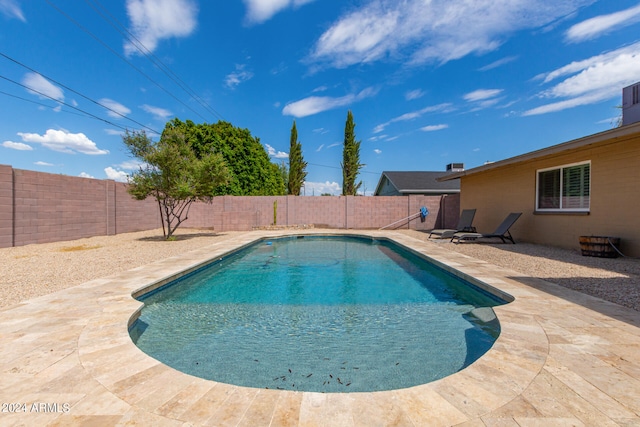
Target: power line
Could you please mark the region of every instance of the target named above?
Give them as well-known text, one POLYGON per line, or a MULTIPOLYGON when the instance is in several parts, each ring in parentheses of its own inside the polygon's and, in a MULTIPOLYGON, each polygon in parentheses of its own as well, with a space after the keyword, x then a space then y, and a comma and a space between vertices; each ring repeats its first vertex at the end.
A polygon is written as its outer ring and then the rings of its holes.
POLYGON ((99 0, 84 0, 87 4, 127 40, 140 52, 179 87, 183 90, 193 99, 201 105, 206 110, 213 115, 223 120, 225 118, 219 113, 208 103, 193 90, 159 58, 151 51, 115 17, 101 4, 99 0), (108 15, 107 17, 90 3, 94 3, 108 15))
MULTIPOLYGON (((55 109, 55 107, 42 103, 25 98, 12 94, 2 91, 0 91, 0 94, 18 99, 27 102, 35 104, 44 107, 48 108, 55 109)), ((77 113, 72 111, 62 110, 63 111, 70 114, 76 114, 74 115, 84 116, 84 114, 77 113)))
POLYGON ((128 129, 124 127, 109 121, 79 108, 60 100, 56 99, 51 96, 37 90, 28 86, 1 75, 0 74, 0 78, 15 84, 24 88, 39 95, 50 99, 60 104, 81 112, 86 115, 95 119, 99 120, 108 124, 126 131, 128 129))
MULTIPOLYGON (((316 164, 312 163, 308 163, 308 165, 316 166, 321 167, 336 169, 342 169, 341 167, 324 165, 316 164)), ((381 175, 381 172, 365 171, 361 171, 358 173, 365 173, 377 175, 381 175)))
POLYGON ((0 56, 1 56, 30 71, 38 74, 56 84, 66 89, 99 106, 104 108, 121 117, 131 121, 139 126, 157 134, 160 134, 157 131, 107 106, 71 88, 40 72, 1 52, 0 51, 0 56))
POLYGON ((204 117, 184 102, 178 98, 157 82, 121 55, 82 25, 59 8, 49 0, 45 0, 49 5, 87 34, 93 38, 116 56, 126 63, 136 71, 178 102, 197 115, 202 119, 206 121, 204 117))

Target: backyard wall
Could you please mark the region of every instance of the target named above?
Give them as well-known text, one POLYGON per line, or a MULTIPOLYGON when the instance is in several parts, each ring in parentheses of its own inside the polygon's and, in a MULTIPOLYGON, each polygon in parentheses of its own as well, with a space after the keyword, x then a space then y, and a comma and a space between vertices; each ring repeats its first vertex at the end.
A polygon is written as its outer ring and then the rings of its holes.
POLYGON ((524 212, 511 230, 516 240, 574 249, 580 249, 579 236, 612 236, 621 238, 620 249, 625 255, 640 257, 640 227, 636 226, 640 207, 640 199, 637 195, 640 181, 640 132, 632 133, 621 129, 593 137, 593 143, 585 144, 579 148, 556 153, 463 176, 461 180, 461 208, 477 208, 474 223, 479 231, 488 233, 494 230, 509 212, 524 212), (591 178, 590 209, 588 214, 563 212, 559 213, 541 213, 535 211, 536 195, 536 172, 541 169, 550 168, 586 161, 591 161, 591 178))
MULTIPOLYGON (((100 235, 112 235, 121 233, 162 228, 157 202, 152 198, 142 201, 134 200, 127 192, 125 184, 112 181, 66 176, 16 169, 0 164, 0 247, 7 247, 76 239, 100 235)), ((260 227, 305 225, 342 229, 377 229, 396 222, 388 229, 407 228, 422 230, 456 226, 460 208, 459 195, 439 196, 412 195, 383 197, 325 196, 310 197, 290 196, 239 197, 223 196, 214 198, 211 204, 193 203, 188 218, 181 227, 212 228, 217 231, 245 231, 260 227), (430 212, 423 223, 418 215, 422 206, 427 207, 430 212), (410 216, 415 217, 409 221, 397 221, 410 216), (274 217, 274 202, 277 202, 275 222, 274 217)))

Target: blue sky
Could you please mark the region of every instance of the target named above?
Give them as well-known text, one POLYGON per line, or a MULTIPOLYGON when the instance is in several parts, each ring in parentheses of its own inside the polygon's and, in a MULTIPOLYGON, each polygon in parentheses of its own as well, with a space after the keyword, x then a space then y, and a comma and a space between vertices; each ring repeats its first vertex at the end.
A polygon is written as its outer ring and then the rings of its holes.
POLYGON ((309 163, 305 194, 341 193, 342 141, 347 110, 353 111, 357 140, 361 140, 362 188, 370 195, 384 170, 444 170, 447 163, 462 162, 469 168, 610 129, 618 115, 622 88, 640 80, 640 2, 621 0, 402 0, 258 0, 214 1, 178 0, 92 0, 68 2, 60 0, 0 0, 0 162, 17 168, 69 175, 122 180, 137 166, 124 150, 121 138, 124 129, 144 129, 155 138, 171 118, 213 123, 221 119, 251 131, 272 155, 273 162, 287 161, 291 125, 295 119, 305 160, 309 163))

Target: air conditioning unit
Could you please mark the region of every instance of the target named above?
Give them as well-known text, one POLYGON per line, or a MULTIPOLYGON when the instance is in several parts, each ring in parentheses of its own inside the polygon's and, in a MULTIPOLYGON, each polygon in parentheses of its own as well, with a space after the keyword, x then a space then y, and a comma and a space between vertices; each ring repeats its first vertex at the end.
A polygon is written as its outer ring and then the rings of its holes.
POLYGON ((634 123, 640 122, 640 81, 623 89, 622 118, 622 124, 623 126, 634 123))
POLYGON ((457 172, 464 171, 464 163, 451 163, 446 166, 446 171, 449 172, 457 172))

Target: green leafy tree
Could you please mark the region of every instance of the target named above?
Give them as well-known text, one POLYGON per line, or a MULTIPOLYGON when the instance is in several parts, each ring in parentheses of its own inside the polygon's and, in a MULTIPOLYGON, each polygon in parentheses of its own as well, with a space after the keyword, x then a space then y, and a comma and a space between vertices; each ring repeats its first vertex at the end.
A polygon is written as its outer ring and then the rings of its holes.
POLYGON ((196 124, 189 120, 182 122, 177 118, 166 124, 165 131, 172 129, 183 133, 198 158, 212 151, 219 153, 225 160, 230 173, 230 177, 228 183, 217 188, 216 195, 256 196, 269 195, 281 195, 286 194, 286 188, 278 165, 271 162, 268 154, 258 138, 252 136, 249 130, 236 127, 227 122, 221 121, 214 124, 196 124))
POLYGON ((227 183, 229 176, 225 162, 221 155, 213 151, 203 153, 198 157, 184 135, 174 130, 165 130, 156 144, 143 132, 127 132, 123 137, 123 141, 131 155, 142 162, 140 169, 129 177, 128 191, 135 199, 143 200, 150 196, 156 199, 160 211, 164 237, 169 240, 181 223, 187 220, 190 207, 194 201, 209 202, 219 186, 227 183))
POLYGON ((341 164, 343 175, 343 186, 342 195, 356 195, 358 190, 362 184, 362 181, 355 183, 360 170, 364 165, 360 163, 359 153, 361 141, 356 141, 355 136, 355 125, 352 113, 349 109, 345 126, 345 131, 343 151, 343 160, 341 164))
POLYGON ((290 142, 289 163, 288 186, 288 194, 299 196, 307 174, 305 170, 307 163, 303 160, 301 144, 298 140, 296 124, 294 119, 291 131, 290 142))

